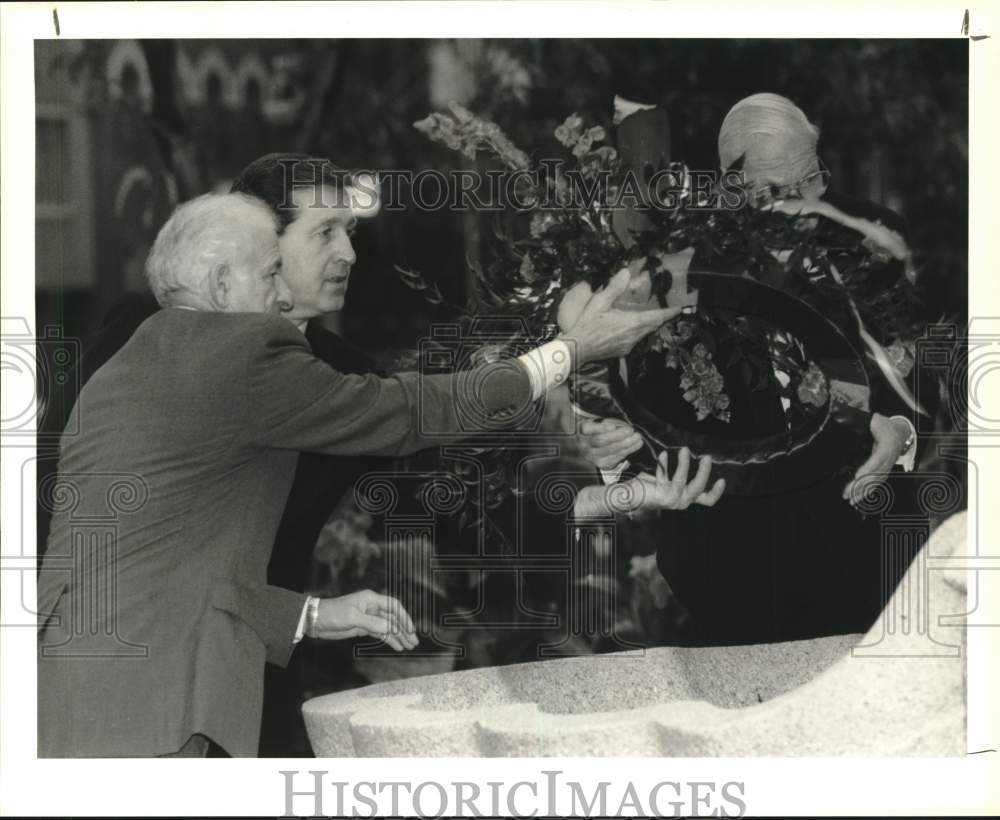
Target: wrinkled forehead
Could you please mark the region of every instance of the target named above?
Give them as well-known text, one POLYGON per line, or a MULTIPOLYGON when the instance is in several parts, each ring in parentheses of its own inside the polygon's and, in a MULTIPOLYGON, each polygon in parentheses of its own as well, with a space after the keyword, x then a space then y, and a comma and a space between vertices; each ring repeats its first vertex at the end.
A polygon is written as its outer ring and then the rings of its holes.
POLYGON ((297 187, 292 191, 291 200, 295 209, 295 216, 292 224, 297 225, 300 229, 308 231, 312 228, 331 221, 352 224, 355 219, 349 203, 348 195, 344 187, 325 185, 319 186, 309 186, 297 187))

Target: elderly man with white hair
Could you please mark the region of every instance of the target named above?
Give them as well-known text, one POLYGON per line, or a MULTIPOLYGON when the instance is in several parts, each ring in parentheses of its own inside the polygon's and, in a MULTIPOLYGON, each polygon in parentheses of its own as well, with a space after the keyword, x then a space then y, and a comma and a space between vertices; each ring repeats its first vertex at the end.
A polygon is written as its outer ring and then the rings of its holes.
POLYGON ((497 427, 565 378, 572 363, 618 356, 677 312, 671 309, 628 314, 610 307, 629 282, 625 271, 592 298, 568 333, 524 356, 449 376, 425 377, 410 372, 386 379, 338 373, 313 356, 301 331, 277 313, 292 296, 281 279, 276 226, 272 212, 257 200, 231 194, 204 196, 180 207, 159 234, 148 261, 149 282, 162 306, 87 383, 78 397, 79 432, 63 435, 56 493, 79 502, 60 506, 54 516, 39 581, 39 755, 45 757, 204 755, 212 745, 233 756, 253 756, 257 751, 264 660, 284 665, 301 636, 334 639, 373 634, 399 651, 416 645, 412 621, 397 601, 368 591, 322 600, 266 584, 266 564, 300 451, 396 456, 468 434, 470 408, 479 408, 478 430, 497 427), (107 517, 107 506, 115 509, 114 540, 97 543, 81 535, 80 518, 107 517), (117 497, 122 479, 133 487, 128 504, 117 497), (420 430, 436 431, 431 441, 420 430))
POLYGON ((183 307, 207 311, 276 313, 291 304, 292 295, 280 275, 281 261, 277 244, 274 240, 275 224, 272 213, 258 201, 242 195, 218 196, 207 195, 179 208, 162 230, 148 258, 146 268, 148 282, 157 302, 164 307, 183 307))

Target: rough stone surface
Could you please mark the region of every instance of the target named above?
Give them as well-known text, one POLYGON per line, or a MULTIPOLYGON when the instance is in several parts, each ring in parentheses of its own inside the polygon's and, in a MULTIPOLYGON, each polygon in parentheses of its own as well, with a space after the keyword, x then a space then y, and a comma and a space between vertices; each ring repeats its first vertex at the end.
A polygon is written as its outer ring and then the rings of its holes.
POLYGON ((348 757, 597 756, 698 756, 957 755, 965 753, 965 628, 961 625, 942 626, 938 618, 966 613, 964 576, 933 563, 965 552, 965 515, 960 513, 941 526, 910 569, 879 622, 864 636, 838 636, 805 641, 738 647, 664 648, 480 669, 399 680, 312 699, 302 707, 313 748, 318 756, 348 757))

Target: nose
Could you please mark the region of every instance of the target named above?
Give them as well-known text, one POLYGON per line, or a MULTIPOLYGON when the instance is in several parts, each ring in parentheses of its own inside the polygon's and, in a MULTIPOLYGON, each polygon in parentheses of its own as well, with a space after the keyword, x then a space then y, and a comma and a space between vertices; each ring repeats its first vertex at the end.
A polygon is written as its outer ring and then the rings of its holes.
POLYGON ((340 241, 337 246, 337 255, 338 259, 353 267, 356 261, 356 255, 349 235, 345 231, 341 237, 340 241))
POLYGON ((294 306, 294 300, 291 290, 281 274, 275 277, 276 295, 276 302, 280 311, 285 312, 290 311, 294 306))

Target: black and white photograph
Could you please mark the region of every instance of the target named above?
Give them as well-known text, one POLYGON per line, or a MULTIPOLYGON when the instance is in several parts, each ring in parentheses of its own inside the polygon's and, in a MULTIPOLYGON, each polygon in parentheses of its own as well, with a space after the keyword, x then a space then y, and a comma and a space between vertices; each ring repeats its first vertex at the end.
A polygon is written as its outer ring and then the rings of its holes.
MULTIPOLYGON (((856 798, 873 789, 878 812, 991 814, 997 808, 995 674, 999 550, 988 497, 995 449, 1000 312, 990 293, 997 222, 990 206, 997 54, 984 6, 922 9, 892 37, 875 21, 848 34, 818 24, 803 37, 773 27, 669 27, 675 4, 516 3, 292 4, 231 4, 246 33, 214 4, 178 4, 176 18, 150 4, 17 7, 4 19, 36 34, 5 34, 3 84, 20 95, 3 113, 4 780, 14 771, 86 784, 85 766, 99 766, 106 804, 51 794, 17 798, 17 813, 240 813, 335 816, 749 816, 793 811, 762 792, 823 759, 859 772, 856 798), (126 764, 140 783, 169 782, 175 794, 139 806, 111 785, 126 764), (196 797, 217 775, 248 800, 196 797), (423 19, 422 13, 475 21, 465 34, 423 19), (937 34, 922 23, 924 11, 952 22, 937 34)), ((799 796, 798 812, 846 811, 852 797, 799 796)))

